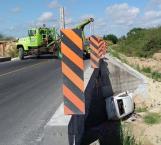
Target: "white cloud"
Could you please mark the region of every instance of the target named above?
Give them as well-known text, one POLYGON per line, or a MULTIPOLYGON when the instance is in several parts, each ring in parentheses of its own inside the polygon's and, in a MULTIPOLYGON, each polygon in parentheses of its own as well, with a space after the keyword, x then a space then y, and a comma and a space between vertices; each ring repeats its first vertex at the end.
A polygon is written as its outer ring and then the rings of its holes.
POLYGON ((105 19, 100 18, 95 21, 97 22, 95 22, 97 27, 99 28, 107 26, 107 23, 105 19))
POLYGON ((161 0, 150 0, 150 3, 157 6, 158 4, 160 7, 161 3, 161 0))
POLYGON ((129 25, 133 24, 133 23, 135 19, 138 15, 140 12, 139 8, 131 6, 130 7, 127 3, 124 3, 120 4, 115 4, 111 6, 108 6, 106 9, 107 17, 110 17, 113 22, 114 23, 120 25, 129 25))
POLYGON ((51 12, 46 12, 42 13, 42 14, 38 19, 39 22, 48 22, 53 20, 53 13, 51 12))
POLYGON ((161 11, 157 11, 151 10, 153 11, 149 11, 145 12, 144 17, 145 20, 152 20, 161 19, 161 11))
POLYGON ((145 8, 142 15, 138 21, 138 23, 139 21, 138 26, 143 27, 155 27, 161 25, 161 0, 149 0, 148 5, 147 3, 147 7, 145 7, 145 8))
POLYGON ((50 2, 48 6, 50 8, 57 8, 61 7, 61 6, 58 1, 59 0, 54 0, 50 2))
POLYGON ((143 16, 140 20, 140 25, 143 27, 155 27, 161 25, 161 10, 156 11, 158 10, 149 10, 151 11, 146 11, 143 16))
POLYGON ((11 12, 15 13, 19 13, 21 10, 22 9, 18 6, 17 6, 13 8, 12 7, 11 12))
POLYGON ((146 7, 145 8, 146 11, 154 10, 158 10, 161 9, 161 0, 149 0, 146 7))

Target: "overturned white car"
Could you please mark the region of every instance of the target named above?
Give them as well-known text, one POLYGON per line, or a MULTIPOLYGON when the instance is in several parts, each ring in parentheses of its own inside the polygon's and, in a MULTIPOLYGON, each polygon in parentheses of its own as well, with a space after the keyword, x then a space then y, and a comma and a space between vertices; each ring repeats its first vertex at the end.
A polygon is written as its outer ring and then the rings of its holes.
POLYGON ((106 98, 106 105, 107 115, 109 120, 118 120, 123 118, 132 113, 133 113, 134 109, 134 102, 132 96, 132 94, 128 92, 125 92, 106 98))

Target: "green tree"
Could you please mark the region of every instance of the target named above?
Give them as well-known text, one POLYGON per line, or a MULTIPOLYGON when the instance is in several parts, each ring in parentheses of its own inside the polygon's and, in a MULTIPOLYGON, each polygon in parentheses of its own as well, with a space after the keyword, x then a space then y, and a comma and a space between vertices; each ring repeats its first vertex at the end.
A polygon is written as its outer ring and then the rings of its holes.
POLYGON ((127 34, 128 37, 136 34, 143 30, 146 30, 142 28, 134 28, 130 30, 127 34))
POLYGON ((119 39, 119 41, 121 41, 126 40, 126 36, 121 36, 119 39))
POLYGON ((105 40, 107 40, 112 41, 115 45, 118 41, 118 40, 117 36, 113 35, 114 34, 110 34, 108 35, 104 35, 103 38, 105 40))

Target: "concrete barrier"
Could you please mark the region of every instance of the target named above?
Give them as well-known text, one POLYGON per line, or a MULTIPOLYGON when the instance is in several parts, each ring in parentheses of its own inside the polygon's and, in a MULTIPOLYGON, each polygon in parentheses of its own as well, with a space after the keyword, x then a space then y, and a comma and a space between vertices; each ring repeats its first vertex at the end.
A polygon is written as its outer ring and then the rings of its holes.
POLYGON ((141 95, 141 96, 146 98, 147 96, 147 90, 148 84, 145 76, 140 73, 126 64, 121 62, 121 61, 108 55, 105 56, 108 58, 108 68, 110 72, 109 75, 111 82, 114 93, 119 93, 127 90, 133 93, 133 95, 141 95))
MULTIPOLYGON (((100 62, 100 69, 94 69, 90 68, 89 63, 85 73, 85 84, 86 90, 85 88, 86 108, 86 115, 82 115, 64 116, 63 103, 61 105, 47 124, 44 129, 44 135, 41 142, 41 145, 79 145, 83 142, 82 144, 87 144, 86 140, 90 135, 92 133, 86 133, 94 126, 100 124, 107 121, 106 115, 105 104, 105 97, 118 93, 125 91, 129 91, 135 93, 139 93, 146 96, 147 83, 145 77, 127 65, 122 63, 118 60, 107 55, 108 60, 107 61, 107 65, 104 61, 100 62), (88 135, 87 137, 84 133, 88 135), (101 76, 99 79, 99 75, 101 76)), ((100 140, 104 138, 106 131, 100 134, 100 140), (103 138, 102 136, 103 133, 103 138)), ((118 128, 120 127, 120 122, 116 123, 118 128)), ((110 143, 109 140, 110 136, 106 143, 110 143)))
POLYGON ((86 69, 84 75, 85 85, 86 111, 86 115, 67 115, 69 116, 64 115, 64 109, 63 102, 49 121, 44 128, 44 134, 41 140, 41 145, 75 145, 79 145, 81 144, 82 136, 84 132, 84 127, 85 119, 88 113, 90 101, 91 96, 89 95, 91 94, 93 90, 96 73, 93 73, 93 68, 90 67, 89 60, 87 64, 86 62, 86 69))
POLYGON ((11 61, 11 57, 0 57, 0 62, 11 61))

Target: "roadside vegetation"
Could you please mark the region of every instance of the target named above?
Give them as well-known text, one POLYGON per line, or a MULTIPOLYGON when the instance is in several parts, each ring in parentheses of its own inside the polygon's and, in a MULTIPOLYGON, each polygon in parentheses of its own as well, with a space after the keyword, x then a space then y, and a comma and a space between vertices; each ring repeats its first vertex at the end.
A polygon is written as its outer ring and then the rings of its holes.
POLYGON ((148 110, 147 107, 139 107, 134 110, 138 113, 145 112, 149 111, 148 110))
POLYGON ((115 44, 119 41, 118 40, 117 36, 113 35, 114 34, 110 34, 108 35, 104 35, 103 38, 105 40, 111 41, 114 45, 115 44))
POLYGON ((157 124, 161 122, 161 115, 158 113, 147 113, 144 117, 144 121, 145 123, 150 125, 157 124))
POLYGON ((138 65, 133 67, 135 68, 140 72, 144 73, 146 76, 151 78, 157 81, 161 82, 161 73, 157 72, 158 71, 153 71, 150 67, 146 67, 140 68, 140 66, 138 65))
POLYGON ((140 67, 140 66, 139 64, 135 65, 134 64, 130 64, 127 59, 126 54, 122 54, 122 52, 118 51, 117 50, 118 46, 114 45, 110 47, 110 54, 115 57, 122 61, 122 62, 127 64, 129 65, 138 71, 142 73, 148 77, 153 79, 153 80, 161 82, 161 73, 157 71, 154 71, 152 68, 148 67, 140 67))
POLYGON ((142 145, 141 141, 138 141, 132 133, 128 127, 129 126, 123 126, 122 129, 122 145, 142 145))
POLYGON ((115 46, 115 50, 124 54, 127 56, 130 56, 135 57, 133 56, 139 57, 143 57, 147 58, 148 57, 152 57, 154 53, 159 52, 161 52, 161 26, 157 28, 144 29, 142 28, 135 28, 129 31, 126 36, 121 37, 118 42, 116 48, 115 46))

